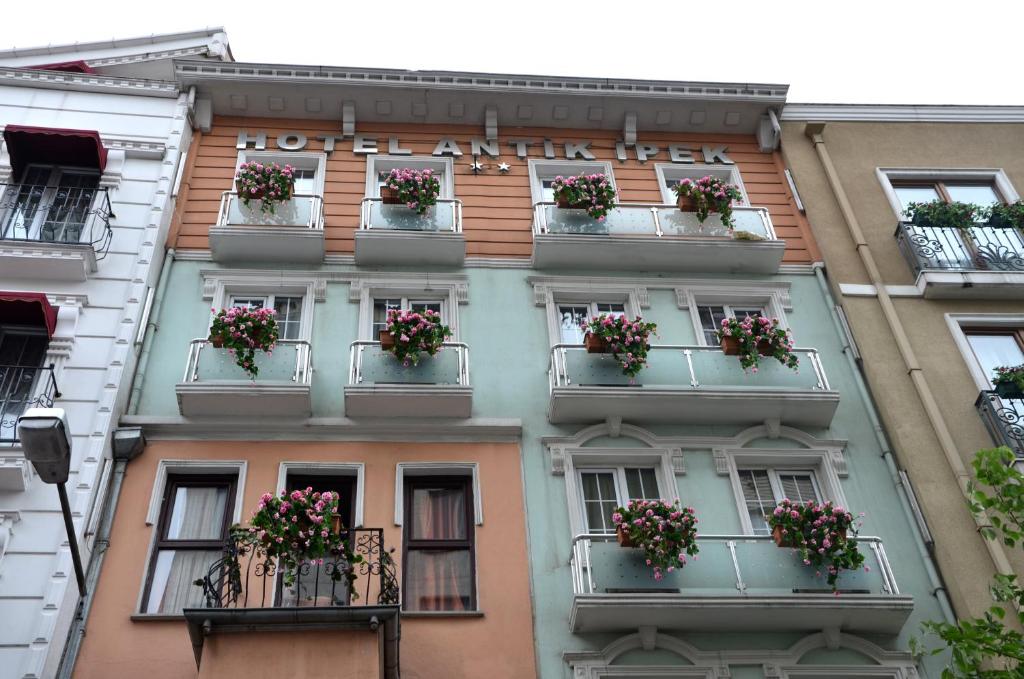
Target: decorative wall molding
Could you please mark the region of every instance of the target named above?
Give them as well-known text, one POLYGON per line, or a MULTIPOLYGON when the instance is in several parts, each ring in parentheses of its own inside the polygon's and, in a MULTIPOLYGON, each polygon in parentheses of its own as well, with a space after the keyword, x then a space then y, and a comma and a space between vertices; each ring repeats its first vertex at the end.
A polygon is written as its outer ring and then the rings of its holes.
POLYGON ((462 274, 440 275, 417 273, 368 273, 352 273, 348 275, 350 282, 349 301, 361 301, 366 291, 396 292, 407 291, 416 294, 422 294, 426 292, 442 292, 454 295, 454 300, 459 304, 469 303, 468 278, 462 274))
POLYGON ((311 271, 302 271, 227 269, 200 270, 203 283, 203 299, 209 301, 223 297, 223 291, 241 287, 271 290, 290 287, 295 288, 309 288, 314 300, 318 302, 325 301, 328 278, 311 271))
POLYGON ((125 78, 95 74, 82 74, 21 68, 0 67, 0 85, 35 87, 49 89, 60 89, 117 94, 126 94, 166 98, 175 98, 179 93, 178 87, 175 83, 134 78, 125 78))

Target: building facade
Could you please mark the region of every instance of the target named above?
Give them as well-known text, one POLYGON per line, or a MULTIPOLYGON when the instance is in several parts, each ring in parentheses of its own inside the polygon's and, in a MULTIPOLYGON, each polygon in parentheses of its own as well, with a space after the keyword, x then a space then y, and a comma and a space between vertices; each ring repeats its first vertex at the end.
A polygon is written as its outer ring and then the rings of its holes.
POLYGON ((179 86, 195 90, 196 127, 167 244, 170 254, 123 425, 142 427, 149 444, 127 472, 75 677, 181 677, 324 672, 343 677, 737 677, 938 677, 941 657, 916 662, 907 649, 922 620, 950 618, 948 606, 821 271, 818 246, 793 194, 778 147, 786 86, 673 83, 178 61, 179 86), (369 567, 354 573, 359 600, 304 590, 241 562, 236 580, 220 580, 229 524, 246 521, 264 493, 304 487, 340 492, 342 520, 369 567), (870 569, 842 574, 839 596, 769 536, 765 516, 785 497, 838 503, 866 513, 860 542, 870 569), (693 506, 699 518, 699 557, 659 582, 635 550, 616 545, 611 512, 630 499, 658 498, 693 506), (283 339, 252 381, 207 339, 213 312, 231 306, 275 308, 283 339), (775 316, 797 339, 798 372, 765 359, 755 374, 719 349, 713 333, 723 316, 775 316), (578 322, 603 313, 621 313, 658 323, 648 365, 631 381, 607 355, 586 353, 578 322), (389 307, 438 312, 454 334, 437 356, 406 368, 381 349, 378 334, 389 307), (736 233, 677 210, 673 185, 715 176, 741 187, 736 233), (269 216, 242 204, 234 185, 237 167, 254 161, 295 167, 295 197, 269 216), (605 174, 619 205, 600 223, 558 205, 550 187, 557 176, 605 174), (441 180, 439 203, 422 215, 381 200, 382 173, 405 168, 431 171, 441 180))
POLYGON ((971 461, 978 450, 1004 444, 1022 456, 1019 399, 999 397, 993 390, 994 367, 1024 364, 1019 336, 1022 308, 1021 240, 1018 230, 980 224, 963 229, 916 226, 902 214, 910 202, 955 201, 984 205, 1017 202, 1024 173, 1021 109, 1009 107, 899 107, 792 105, 783 114, 783 149, 828 268, 832 291, 845 311, 870 385, 895 451, 917 489, 923 513, 932 529, 934 552, 958 615, 978 617, 993 604, 989 586, 995 573, 1024 573, 1019 553, 982 538, 964 500, 971 477, 971 461))
POLYGON ((218 29, 138 39, 0 52, 0 355, 0 611, 0 678, 54 677, 81 600, 55 487, 45 484, 27 463, 16 430, 17 419, 28 407, 56 404, 66 410, 73 439, 69 493, 74 529, 86 567, 104 547, 95 539, 104 497, 112 476, 110 436, 127 401, 138 345, 136 341, 149 293, 156 285, 172 208, 178 170, 191 137, 189 96, 175 85, 171 57, 188 55, 200 60, 229 58, 225 34, 218 29))

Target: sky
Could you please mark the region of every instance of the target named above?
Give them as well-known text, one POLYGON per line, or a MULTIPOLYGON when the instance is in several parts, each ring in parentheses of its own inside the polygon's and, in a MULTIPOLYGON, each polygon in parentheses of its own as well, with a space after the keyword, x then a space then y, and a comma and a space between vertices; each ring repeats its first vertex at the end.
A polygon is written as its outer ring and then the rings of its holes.
POLYGON ((293 64, 674 80, 779 83, 790 84, 789 102, 1024 105, 1020 27, 1024 21, 1022 0, 888 0, 834 1, 740 0, 656 2, 648 0, 565 2, 529 0, 478 1, 450 0, 350 0, 287 2, 224 2, 220 0, 108 1, 50 0, 42 22, 37 4, 10 1, 4 9, 0 48, 27 47, 149 35, 216 26, 226 27, 235 60, 293 64))

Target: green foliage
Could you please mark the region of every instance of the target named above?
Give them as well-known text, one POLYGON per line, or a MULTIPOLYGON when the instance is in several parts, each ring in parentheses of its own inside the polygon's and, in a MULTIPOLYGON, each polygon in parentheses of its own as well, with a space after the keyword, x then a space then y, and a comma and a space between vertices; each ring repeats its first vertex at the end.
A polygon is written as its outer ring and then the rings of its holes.
POLYGON ((233 307, 218 311, 212 323, 208 339, 216 346, 226 349, 240 367, 255 381, 260 368, 255 363, 256 350, 271 355, 280 335, 275 316, 275 310, 268 308, 233 307))
POLYGON ((598 336, 606 342, 614 357, 622 366, 623 373, 631 378, 635 377, 647 363, 647 356, 650 349, 649 336, 656 333, 657 327, 655 323, 646 322, 639 316, 630 322, 624 314, 601 314, 595 318, 583 321, 582 327, 587 334, 598 336))
POLYGON ((996 204, 991 207, 989 217, 989 225, 996 227, 1007 227, 1011 228, 1024 229, 1024 201, 1018 201, 1011 204, 996 204))
POLYGON ((565 204, 570 208, 586 210, 589 216, 599 221, 603 221, 607 215, 615 206, 615 191, 609 180, 603 173, 587 174, 566 177, 556 176, 551 186, 555 200, 565 204))
POLYGON ((936 200, 928 203, 910 203, 903 213, 911 223, 918 226, 940 228, 958 228, 963 229, 975 227, 989 217, 989 209, 976 204, 936 200))
POLYGON ((779 530, 782 544, 798 551, 801 559, 805 565, 815 568, 818 576, 825 572, 828 584, 835 592, 838 576, 842 570, 855 570, 864 567, 864 558, 858 549, 857 532, 854 516, 842 507, 835 507, 830 501, 820 505, 812 501, 798 503, 784 498, 768 518, 769 524, 773 531, 779 530))
POLYGON ((693 203, 695 212, 700 223, 704 223, 711 213, 719 213, 722 225, 731 230, 734 226, 734 222, 732 218, 732 203, 742 200, 742 194, 737 186, 728 183, 718 177, 710 176, 705 176, 694 181, 687 178, 683 180, 674 187, 677 196, 687 198, 693 203))
POLYGON ((388 309, 386 330, 394 339, 394 346, 389 350, 404 366, 417 365, 423 352, 431 356, 436 355, 446 340, 453 334, 449 327, 441 323, 440 314, 428 308, 421 313, 413 310, 388 309))

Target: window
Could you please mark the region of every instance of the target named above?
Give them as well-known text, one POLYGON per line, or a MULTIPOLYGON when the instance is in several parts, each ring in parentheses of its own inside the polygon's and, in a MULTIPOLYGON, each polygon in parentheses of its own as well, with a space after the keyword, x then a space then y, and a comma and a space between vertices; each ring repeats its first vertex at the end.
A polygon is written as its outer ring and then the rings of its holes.
POLYGON ((652 467, 585 468, 579 468, 579 479, 582 490, 582 498, 586 532, 591 533, 614 533, 615 527, 611 517, 616 506, 625 506, 629 500, 653 500, 661 498, 656 469, 652 467))
POLYGON ((277 163, 282 166, 286 164, 293 166, 294 194, 298 196, 309 195, 315 195, 322 196, 326 164, 325 154, 319 153, 246 151, 239 154, 238 163, 257 161, 263 163, 277 163))
POLYGON ((705 344, 714 346, 719 343, 715 333, 720 327, 723 319, 733 317, 741 319, 747 316, 756 317, 764 314, 764 308, 747 305, 733 305, 724 304, 720 305, 698 305, 697 309, 705 344))
POLYGON ((380 188, 383 184, 384 178, 394 169, 408 168, 418 170, 430 169, 439 180, 441 187, 439 199, 454 199, 453 171, 451 158, 427 158, 407 156, 370 155, 367 159, 367 174, 366 197, 376 198, 380 197, 380 188))
POLYGON ((48 345, 48 336, 46 330, 27 326, 15 326, 0 326, 0 440, 12 441, 16 439, 16 426, 17 420, 27 408, 33 405, 41 377, 40 367, 44 362, 48 345))
POLYGON ((381 331, 387 328, 387 312, 391 309, 410 309, 421 313, 426 310, 430 310, 442 315, 443 303, 439 300, 424 300, 405 297, 396 297, 392 298, 374 298, 373 303, 372 338, 376 339, 381 331))
POLYGON ((213 563, 222 557, 232 514, 236 476, 207 476, 176 475, 168 476, 157 529, 157 536, 144 595, 144 612, 154 614, 180 614, 183 608, 202 604, 202 588, 195 586, 193 581, 205 577, 213 563))
POLYGON ((734 166, 691 164, 657 163, 655 167, 661 191, 663 204, 676 204, 677 198, 674 187, 684 179, 696 180, 705 176, 712 176, 734 185, 738 186, 743 197, 741 204, 748 205, 746 193, 738 168, 734 166))
POLYGON ((893 182, 893 189, 901 204, 901 209, 905 209, 912 202, 924 203, 939 200, 946 202, 958 202, 973 203, 985 206, 1003 202, 1002 198, 994 185, 987 182, 953 181, 930 181, 926 182, 893 182))
POLYGON ((57 166, 39 165, 30 165, 23 171, 20 184, 8 188, 10 195, 5 194, 0 219, 0 234, 5 238, 76 243, 80 240, 97 191, 100 177, 98 172, 57 166))
POLYGON ((625 305, 621 303, 608 303, 590 302, 592 303, 559 304, 557 308, 558 312, 560 333, 560 343, 578 345, 583 343, 584 332, 582 328, 582 323, 603 313, 614 314, 625 314, 625 305))
POLYGON ((739 468, 737 472, 747 513, 754 534, 763 535, 770 534, 767 516, 771 514, 782 499, 787 498, 796 502, 805 502, 809 500, 821 503, 821 496, 814 472, 805 470, 747 469, 739 468))
POLYGON ((263 308, 273 308, 276 312, 275 318, 279 327, 279 339, 292 340, 300 339, 302 330, 301 318, 302 314, 303 300, 302 296, 286 295, 234 295, 229 298, 229 305, 254 309, 263 308))
POLYGON ((603 161, 566 161, 544 160, 529 160, 529 167, 531 182, 531 195, 534 203, 545 202, 550 202, 554 200, 551 185, 556 176, 578 175, 582 173, 589 174, 601 173, 607 176, 614 188, 615 184, 611 164, 603 161))
POLYGON ((975 358, 989 382, 989 388, 992 388, 991 380, 994 375, 994 368, 1004 366, 1015 366, 1024 364, 1024 329, 1002 328, 965 328, 963 330, 975 358))
POLYGON ((403 569, 404 588, 403 604, 406 611, 468 611, 476 609, 473 501, 470 477, 406 476, 404 492, 404 548, 403 569))

